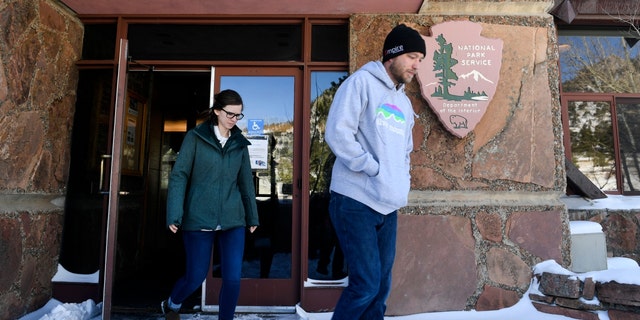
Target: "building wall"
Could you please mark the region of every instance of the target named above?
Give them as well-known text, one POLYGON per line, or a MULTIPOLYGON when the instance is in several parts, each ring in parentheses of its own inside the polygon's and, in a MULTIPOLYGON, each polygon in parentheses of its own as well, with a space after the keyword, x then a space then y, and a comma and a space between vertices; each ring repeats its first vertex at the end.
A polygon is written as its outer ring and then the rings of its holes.
POLYGON ((7 0, 0 3, 0 254, 0 319, 13 319, 44 305, 51 297, 51 278, 56 272, 63 221, 63 203, 69 163, 70 143, 77 78, 75 63, 80 57, 83 30, 80 22, 68 11, 52 0, 7 0))
MULTIPOLYGON (((484 116, 470 135, 460 139, 447 132, 421 96, 417 81, 411 83, 407 90, 418 116, 414 130, 414 152, 412 156, 412 187, 409 206, 401 210, 392 292, 388 301, 387 314, 396 315, 451 310, 492 310, 511 306, 519 300, 530 285, 532 267, 541 261, 552 259, 565 266, 570 265, 567 209, 559 200, 565 189, 564 155, 562 147, 555 27, 551 16, 544 14, 539 3, 531 3, 531 7, 519 6, 514 14, 471 16, 442 13, 412 15, 356 15, 351 18, 351 67, 353 71, 368 61, 378 59, 386 33, 398 23, 405 23, 430 36, 430 26, 446 21, 467 20, 481 24, 483 28, 482 37, 503 39, 504 44, 502 64, 497 91, 484 116)), ((427 55, 435 49, 427 47, 427 55)))
POLYGON ((624 209, 605 209, 600 208, 596 209, 569 209, 570 221, 590 221, 599 223, 605 236, 608 256, 613 257, 624 257, 632 259, 640 264, 640 209, 636 208, 624 209))
MULTIPOLYGON (((412 188, 409 206, 403 209, 399 221, 398 253, 388 314, 400 314, 463 309, 490 310, 514 305, 530 284, 532 265, 551 258, 565 266, 569 265, 568 214, 559 197, 564 191, 565 184, 558 86, 557 54, 554 21, 540 9, 550 1, 497 2, 502 12, 486 13, 491 4, 477 2, 482 8, 460 2, 438 7, 439 1, 427 1, 431 7, 416 15, 354 15, 351 20, 351 69, 355 70, 370 60, 379 59, 384 36, 396 23, 405 22, 428 36, 430 26, 447 20, 468 20, 483 24, 483 36, 504 40, 503 63, 497 92, 484 117, 469 136, 461 139, 447 133, 421 96, 415 81, 407 88, 419 118, 414 129, 415 152, 412 157, 412 188), (465 10, 483 11, 484 15, 460 15, 465 10)), ((8 0, 0 4, 0 200, 0 254, 7 258, 0 262, 0 318, 14 318, 41 306, 50 298, 52 277, 56 270, 63 219, 63 200, 69 164, 70 141, 77 74, 74 63, 79 59, 83 32, 81 22, 53 0, 8 0)))

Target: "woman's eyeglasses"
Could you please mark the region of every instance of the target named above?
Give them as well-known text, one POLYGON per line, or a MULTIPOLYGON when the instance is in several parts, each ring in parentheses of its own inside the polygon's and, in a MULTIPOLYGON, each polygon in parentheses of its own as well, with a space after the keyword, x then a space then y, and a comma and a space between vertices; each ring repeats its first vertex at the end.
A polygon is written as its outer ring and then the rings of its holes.
POLYGON ((239 114, 229 112, 223 109, 220 109, 226 113, 226 117, 229 119, 233 119, 235 116, 237 120, 240 120, 245 116, 241 113, 237 113, 239 114))

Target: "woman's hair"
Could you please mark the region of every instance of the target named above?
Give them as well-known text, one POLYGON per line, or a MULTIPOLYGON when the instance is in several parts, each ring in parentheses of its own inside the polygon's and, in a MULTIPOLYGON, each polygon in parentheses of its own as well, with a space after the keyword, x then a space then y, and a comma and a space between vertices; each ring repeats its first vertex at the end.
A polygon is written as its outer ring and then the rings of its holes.
POLYGON ((217 116, 214 110, 222 110, 225 106, 230 105, 244 105, 241 96, 234 90, 227 89, 220 92, 214 96, 214 101, 213 105, 209 110, 209 118, 213 125, 217 125, 218 121, 217 116))

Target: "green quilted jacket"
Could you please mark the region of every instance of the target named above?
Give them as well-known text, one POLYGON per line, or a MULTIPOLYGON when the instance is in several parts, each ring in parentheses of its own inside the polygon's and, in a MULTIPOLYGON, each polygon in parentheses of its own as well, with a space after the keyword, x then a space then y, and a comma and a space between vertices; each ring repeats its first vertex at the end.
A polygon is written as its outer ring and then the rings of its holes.
POLYGON ((211 124, 207 121, 191 130, 186 134, 179 153, 169 178, 166 227, 172 224, 178 225, 183 230, 191 231, 198 230, 215 230, 218 226, 223 230, 241 226, 259 226, 254 185, 247 146, 251 144, 241 133, 240 129, 236 125, 232 128, 230 136, 224 147, 220 143, 216 137, 211 124))

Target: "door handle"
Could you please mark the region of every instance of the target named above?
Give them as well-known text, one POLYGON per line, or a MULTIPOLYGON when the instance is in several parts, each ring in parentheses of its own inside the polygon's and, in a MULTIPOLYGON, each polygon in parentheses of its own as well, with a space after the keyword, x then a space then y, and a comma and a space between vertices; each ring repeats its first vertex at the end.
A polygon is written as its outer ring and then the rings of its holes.
POLYGON ((101 156, 99 172, 99 182, 100 194, 107 194, 109 190, 105 190, 104 183, 106 161, 111 158, 111 155, 106 154, 102 154, 101 156))
MULTIPOLYGON (((106 163, 107 159, 111 159, 111 155, 105 154, 101 155, 101 156, 99 172, 99 178, 100 194, 104 195, 109 193, 109 190, 104 188, 103 183, 104 183, 106 163)), ((118 195, 125 196, 130 194, 130 192, 126 191, 119 191, 118 195)))

